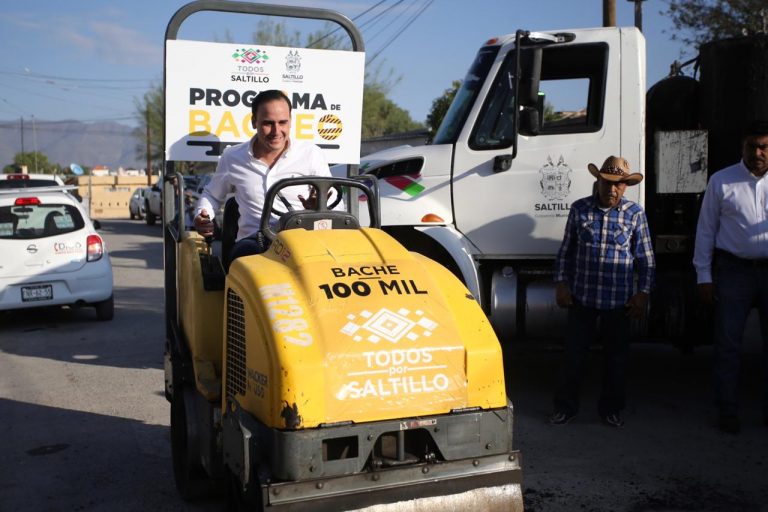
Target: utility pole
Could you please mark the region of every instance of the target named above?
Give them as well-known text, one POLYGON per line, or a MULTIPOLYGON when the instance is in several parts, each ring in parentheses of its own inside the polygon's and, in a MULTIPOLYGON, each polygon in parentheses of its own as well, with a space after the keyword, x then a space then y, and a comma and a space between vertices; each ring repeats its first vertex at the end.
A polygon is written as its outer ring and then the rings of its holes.
POLYGON ((616 9, 615 0, 603 0, 603 27, 611 27, 616 26, 616 9))
POLYGON ((634 3, 634 23, 635 27, 639 29, 642 33, 642 2, 646 0, 626 0, 634 3))
POLYGON ((147 186, 152 186, 151 175, 151 137, 150 126, 149 105, 147 105, 145 113, 146 115, 146 157, 147 161, 146 166, 147 182, 147 186))
POLYGON ((35 174, 38 174, 37 157, 37 147, 36 132, 35 119, 33 114, 32 116, 33 138, 33 153, 35 174))

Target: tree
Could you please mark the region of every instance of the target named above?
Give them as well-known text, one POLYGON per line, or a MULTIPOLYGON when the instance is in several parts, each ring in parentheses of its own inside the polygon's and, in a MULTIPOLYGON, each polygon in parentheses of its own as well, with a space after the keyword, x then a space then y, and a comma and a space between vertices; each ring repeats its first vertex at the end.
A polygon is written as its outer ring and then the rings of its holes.
POLYGON ((137 154, 143 161, 147 161, 147 126, 149 126, 150 140, 149 156, 153 168, 159 168, 164 158, 163 135, 164 100, 162 86, 158 84, 147 91, 142 98, 134 100, 136 110, 135 114, 140 126, 133 132, 137 139, 137 144, 136 148, 137 154))
POLYGON ((362 139, 396 133, 419 129, 422 125, 413 121, 408 113, 386 97, 379 85, 369 85, 364 88, 363 99, 364 104, 362 126, 362 139))
POLYGON ((436 133, 455 96, 461 85, 461 80, 453 80, 451 88, 445 90, 441 96, 433 100, 431 108, 426 120, 427 126, 432 134, 436 133))
POLYGON ((52 174, 60 167, 56 164, 51 164, 46 155, 38 151, 29 152, 16 153, 14 157, 14 163, 3 168, 3 173, 7 174, 17 172, 21 166, 26 166, 29 173, 40 174, 52 174))
POLYGON ((670 0, 667 11, 662 13, 670 17, 677 32, 672 34, 671 38, 693 45, 698 46, 709 41, 732 37, 736 37, 768 32, 768 6, 764 0, 670 0))

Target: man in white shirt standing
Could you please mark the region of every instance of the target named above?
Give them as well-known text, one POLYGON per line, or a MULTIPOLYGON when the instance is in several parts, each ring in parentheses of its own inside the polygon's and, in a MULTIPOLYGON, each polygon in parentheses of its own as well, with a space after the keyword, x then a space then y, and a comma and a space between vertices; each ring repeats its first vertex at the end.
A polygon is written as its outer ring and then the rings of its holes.
POLYGON ((714 173, 708 183, 698 221, 693 263, 696 269, 699 295, 704 304, 715 305, 715 346, 714 379, 715 397, 719 415, 719 428, 726 433, 737 434, 740 430, 737 405, 742 338, 745 324, 752 307, 758 306, 763 344, 762 404, 764 424, 768 427, 768 176, 768 122, 756 122, 751 125, 742 140, 742 160, 738 163, 714 173))
MULTIPOLYGON (((267 248, 265 239, 259 232, 261 217, 271 212, 264 212, 264 202, 268 189, 280 179, 303 176, 332 176, 320 149, 313 144, 290 139, 291 119, 291 104, 289 98, 280 90, 267 90, 258 94, 252 104, 252 126, 257 132, 249 141, 227 148, 219 160, 216 171, 198 201, 194 223, 196 230, 205 237, 213 234, 215 213, 226 199, 228 194, 233 193, 239 207, 238 234, 229 259, 262 252, 267 248)), ((316 209, 315 190, 311 189, 306 199, 291 186, 280 193, 293 209, 316 209)))

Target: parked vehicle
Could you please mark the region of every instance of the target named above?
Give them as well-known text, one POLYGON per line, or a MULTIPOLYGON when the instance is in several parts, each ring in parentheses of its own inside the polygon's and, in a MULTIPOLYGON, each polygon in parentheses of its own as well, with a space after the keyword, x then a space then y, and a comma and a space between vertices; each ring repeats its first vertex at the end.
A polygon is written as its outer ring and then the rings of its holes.
POLYGON ((437 260, 460 277, 485 310, 501 339, 550 337, 562 334, 565 313, 554 304, 553 261, 560 244, 571 203, 592 193, 594 178, 586 171, 588 163, 600 163, 609 155, 622 155, 646 176, 644 183, 626 190, 626 198, 646 206, 657 256, 658 278, 647 321, 633 326, 637 339, 670 341, 685 349, 707 341, 707 318, 696 300, 692 254, 698 208, 709 173, 739 159, 739 130, 753 119, 768 116, 764 79, 768 66, 768 35, 704 44, 698 63, 702 79, 674 75, 645 92, 645 39, 637 29, 612 27, 541 33, 522 31, 489 40, 479 51, 430 146, 393 148, 363 157, 359 170, 379 178, 383 228, 408 248, 437 260))
POLYGON ((145 194, 145 220, 147 225, 154 225, 158 219, 162 219, 162 184, 163 180, 161 179, 149 188, 149 189, 145 194))
POLYGON ((0 266, 0 311, 51 306, 94 307, 99 320, 111 320, 114 314, 112 269, 105 242, 95 230, 100 227, 98 221, 91 221, 81 203, 67 191, 70 187, 40 187, 38 188, 0 189, 0 245, 4 254, 0 266))
POLYGON ((129 214, 131 220, 136 219, 143 220, 145 215, 146 199, 151 187, 139 187, 133 193, 129 201, 129 214))
POLYGON ((32 174, 10 173, 8 174, 0 174, 0 190, 5 189, 29 188, 36 187, 62 186, 64 183, 60 177, 52 174, 32 174))

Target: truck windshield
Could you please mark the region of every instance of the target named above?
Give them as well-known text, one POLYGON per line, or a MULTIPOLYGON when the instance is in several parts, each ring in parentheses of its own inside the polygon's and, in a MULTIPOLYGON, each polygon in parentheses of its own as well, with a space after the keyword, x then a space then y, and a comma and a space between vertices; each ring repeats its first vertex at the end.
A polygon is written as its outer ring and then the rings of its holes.
POLYGON ((433 140, 433 144, 451 144, 455 142, 475 101, 493 63, 499 51, 500 46, 488 46, 480 49, 462 84, 448 110, 433 140))

